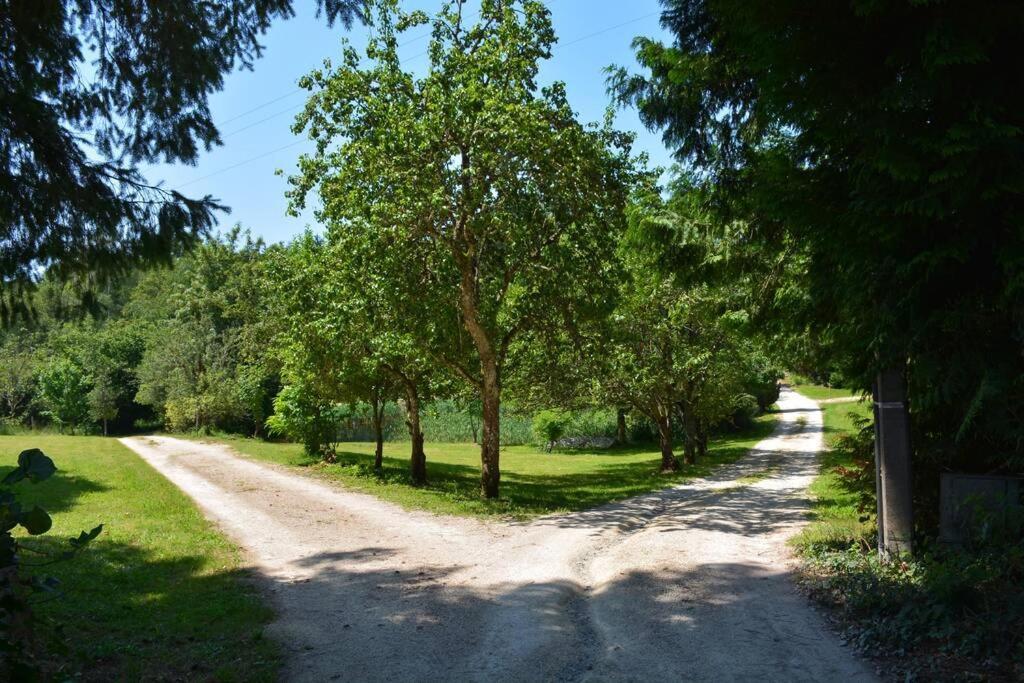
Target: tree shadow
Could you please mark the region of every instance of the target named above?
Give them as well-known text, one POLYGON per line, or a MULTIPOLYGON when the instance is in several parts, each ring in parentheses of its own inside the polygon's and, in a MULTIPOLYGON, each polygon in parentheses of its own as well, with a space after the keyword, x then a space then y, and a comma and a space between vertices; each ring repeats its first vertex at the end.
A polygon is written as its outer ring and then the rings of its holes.
MULTIPOLYGON (((549 473, 530 474, 503 467, 501 500, 481 501, 479 495, 479 468, 474 465, 455 464, 432 460, 428 449, 428 483, 420 488, 483 511, 523 515, 534 515, 562 511, 580 510, 668 487, 691 478, 708 476, 718 467, 744 457, 750 450, 750 440, 768 437, 776 427, 773 423, 758 423, 753 429, 717 438, 710 453, 694 465, 685 465, 676 473, 660 474, 660 455, 649 446, 633 446, 610 452, 591 449, 577 449, 573 454, 600 456, 604 461, 598 469, 583 472, 559 474, 549 473), (647 454, 648 460, 617 462, 618 458, 647 454)), ((382 484, 412 486, 407 460, 385 455, 383 471, 373 470, 373 455, 341 449, 337 452, 338 462, 324 468, 342 467, 349 474, 372 479, 382 484)))
POLYGON ((632 569, 592 586, 567 577, 518 581, 513 568, 493 581, 465 582, 467 566, 396 565, 394 557, 385 562, 335 561, 330 553, 303 558, 297 564, 317 570, 295 581, 268 580, 280 618, 270 631, 287 649, 286 679, 304 681, 335 680, 383 681, 490 680, 716 680, 850 680, 850 671, 859 671, 792 587, 788 573, 753 562, 699 563, 690 569, 632 569))
MULTIPOLYGON (((68 474, 58 469, 52 477, 41 482, 33 483, 25 480, 11 487, 21 504, 29 506, 39 504, 51 514, 63 512, 72 509, 80 497, 86 494, 107 491, 109 487, 90 479, 77 475, 68 474)), ((11 466, 0 466, 0 480, 15 468, 11 466)))
MULTIPOLYGON (((263 637, 263 631, 273 614, 261 599, 259 587, 250 570, 222 570, 209 558, 196 555, 159 555, 132 545, 107 541, 102 536, 73 560, 34 570, 60 579, 62 595, 37 603, 33 609, 43 620, 38 628, 43 636, 63 644, 68 651, 56 665, 55 677, 91 681, 126 680, 272 680, 279 665, 278 647, 263 637)), ((57 552, 67 547, 60 539, 44 536, 34 540, 34 547, 57 552)))

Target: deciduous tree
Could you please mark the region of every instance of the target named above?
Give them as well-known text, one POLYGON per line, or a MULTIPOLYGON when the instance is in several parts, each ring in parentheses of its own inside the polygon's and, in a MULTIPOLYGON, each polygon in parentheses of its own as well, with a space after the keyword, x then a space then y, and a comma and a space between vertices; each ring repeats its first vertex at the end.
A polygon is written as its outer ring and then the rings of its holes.
POLYGON ((488 498, 499 493, 500 409, 503 377, 514 341, 529 330, 564 329, 577 317, 600 307, 604 297, 602 274, 624 221, 623 211, 635 171, 628 151, 630 138, 605 128, 580 125, 559 82, 541 89, 537 82, 538 68, 556 42, 547 7, 534 0, 482 0, 478 21, 469 23, 463 1, 448 2, 433 20, 427 72, 420 78, 403 69, 397 52, 401 32, 428 22, 424 13, 403 14, 393 0, 374 3, 373 36, 364 56, 346 46, 340 65, 317 70, 302 81, 313 93, 294 130, 309 132, 318 151, 302 158, 290 195, 295 210, 302 208, 309 193, 317 190, 323 204, 318 216, 338 232, 360 233, 380 253, 402 258, 407 276, 392 284, 405 289, 389 299, 404 299, 414 308, 428 291, 430 325, 410 330, 424 349, 479 392, 482 407, 481 492, 488 498))

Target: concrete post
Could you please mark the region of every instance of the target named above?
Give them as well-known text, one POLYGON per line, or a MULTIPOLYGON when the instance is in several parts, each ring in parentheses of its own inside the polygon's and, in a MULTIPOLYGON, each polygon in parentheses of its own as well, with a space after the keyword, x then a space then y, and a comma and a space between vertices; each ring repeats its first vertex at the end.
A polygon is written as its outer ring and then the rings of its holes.
POLYGON ((876 475, 879 515, 879 551, 884 558, 900 553, 912 553, 913 518, 911 457, 909 419, 906 396, 906 383, 902 368, 890 368, 878 374, 875 384, 874 400, 876 452, 876 475))

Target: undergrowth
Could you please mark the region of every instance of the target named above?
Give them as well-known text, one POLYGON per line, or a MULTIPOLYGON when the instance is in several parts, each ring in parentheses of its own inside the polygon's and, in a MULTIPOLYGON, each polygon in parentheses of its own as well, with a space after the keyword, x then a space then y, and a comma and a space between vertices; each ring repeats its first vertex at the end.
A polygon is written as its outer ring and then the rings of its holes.
POLYGON ((816 497, 812 523, 793 542, 803 559, 802 583, 814 598, 833 609, 847 639, 864 652, 884 660, 884 669, 896 680, 955 680, 1024 681, 1024 527, 1021 519, 1006 519, 998 523, 985 516, 976 517, 970 544, 957 547, 938 543, 931 529, 918 529, 915 556, 884 562, 878 556, 875 529, 873 433, 867 406, 823 405, 829 450, 822 457, 822 471, 810 490, 816 497))

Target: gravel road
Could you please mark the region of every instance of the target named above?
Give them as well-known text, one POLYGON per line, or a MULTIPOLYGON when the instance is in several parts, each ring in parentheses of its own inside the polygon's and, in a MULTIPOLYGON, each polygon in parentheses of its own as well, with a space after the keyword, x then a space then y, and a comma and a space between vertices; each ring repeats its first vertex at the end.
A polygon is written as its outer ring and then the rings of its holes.
POLYGON ((719 469, 714 476, 583 512, 545 517, 521 524, 416 513, 279 468, 244 459, 225 446, 161 437, 135 437, 121 440, 200 504, 206 514, 244 548, 266 587, 278 615, 269 632, 282 643, 286 653, 285 680, 411 681, 470 680, 530 681, 685 680, 871 681, 873 671, 841 644, 791 583, 791 560, 784 541, 806 520, 806 487, 815 474, 815 455, 822 447, 821 414, 816 403, 786 389, 780 400, 779 428, 739 463, 719 469))

